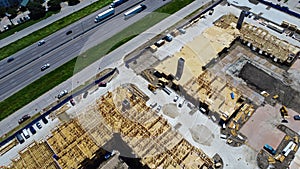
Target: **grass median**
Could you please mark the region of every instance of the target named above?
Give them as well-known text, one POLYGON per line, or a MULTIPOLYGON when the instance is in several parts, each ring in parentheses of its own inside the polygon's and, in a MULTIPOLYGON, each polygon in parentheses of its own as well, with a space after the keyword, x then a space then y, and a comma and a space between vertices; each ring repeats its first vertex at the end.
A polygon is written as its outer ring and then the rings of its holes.
POLYGON ((88 6, 63 18, 57 21, 56 21, 49 25, 26 36, 16 41, 15 42, 1 48, 0 49, 0 60, 1 60, 15 53, 44 38, 67 26, 94 12, 111 3, 113 1, 111 0, 99 0, 88 6))
POLYGON ((143 18, 107 40, 88 50, 84 53, 68 62, 44 76, 34 82, 13 95, 1 102, 0 103, 0 121, 17 110, 21 108, 32 101, 61 83, 71 77, 72 75, 86 67, 107 54, 110 50, 114 49, 133 38, 167 17, 172 14, 184 7, 195 0, 174 0, 169 3, 153 12, 147 15, 143 18))

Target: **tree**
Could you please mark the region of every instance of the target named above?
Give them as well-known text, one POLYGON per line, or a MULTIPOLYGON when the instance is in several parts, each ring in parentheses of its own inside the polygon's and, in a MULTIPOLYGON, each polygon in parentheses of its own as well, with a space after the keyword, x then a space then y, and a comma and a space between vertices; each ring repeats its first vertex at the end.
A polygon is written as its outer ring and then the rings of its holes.
POLYGON ((49 0, 47 3, 49 11, 60 11, 61 9, 61 5, 60 7, 61 0, 49 0))
POLYGON ((30 11, 30 15, 29 13, 30 18, 36 20, 41 18, 45 16, 46 12, 45 9, 46 8, 39 3, 37 2, 32 1, 34 2, 29 2, 27 6, 28 10, 30 11))
POLYGON ((78 0, 68 0, 68 5, 71 6, 77 5, 77 4, 81 2, 78 0))
POLYGON ((0 7, 0 18, 4 17, 6 12, 6 11, 5 7, 0 7))

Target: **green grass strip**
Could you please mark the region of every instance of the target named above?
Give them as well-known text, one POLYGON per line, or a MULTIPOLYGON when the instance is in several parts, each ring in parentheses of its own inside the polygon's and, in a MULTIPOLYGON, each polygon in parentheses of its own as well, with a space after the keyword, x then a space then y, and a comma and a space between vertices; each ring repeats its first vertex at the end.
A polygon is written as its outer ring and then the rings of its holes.
POLYGON ((59 13, 57 12, 50 11, 46 13, 46 16, 37 20, 30 20, 20 24, 16 25, 15 24, 12 28, 1 33, 0 34, 0 40, 5 38, 17 32, 22 30, 39 22, 53 15, 54 14, 59 13))
POLYGON ((47 26, 28 35, 20 39, 15 42, 1 48, 0 49, 0 60, 1 60, 15 53, 48 36, 65 27, 98 10, 105 6, 106 6, 112 2, 112 0, 99 0, 88 6, 63 18, 47 26))
POLYGON ((95 61, 106 55, 110 51, 116 48, 124 43, 128 41, 137 35, 151 27, 165 18, 179 10, 195 0, 174 0, 169 3, 153 12, 147 15, 142 19, 133 24, 122 31, 116 34, 104 42, 88 50, 76 58, 70 61, 37 80, 13 95, 1 102, 0 103, 0 120, 2 120, 9 115, 13 113, 24 106, 37 98, 54 87, 58 85, 72 76, 72 75, 93 63, 95 61))

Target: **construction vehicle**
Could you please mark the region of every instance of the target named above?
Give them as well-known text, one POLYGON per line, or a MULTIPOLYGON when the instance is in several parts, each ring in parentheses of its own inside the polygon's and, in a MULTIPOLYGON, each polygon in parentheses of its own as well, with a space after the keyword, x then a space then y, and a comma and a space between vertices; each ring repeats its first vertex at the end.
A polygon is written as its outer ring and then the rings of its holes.
POLYGON ((151 84, 148 84, 148 89, 154 93, 156 91, 157 87, 151 84))
POLYGON ((284 105, 280 108, 281 116, 283 117, 287 117, 288 116, 288 112, 285 106, 284 105))
POLYGON ((273 99, 278 99, 279 97, 279 95, 275 95, 274 94, 273 99))

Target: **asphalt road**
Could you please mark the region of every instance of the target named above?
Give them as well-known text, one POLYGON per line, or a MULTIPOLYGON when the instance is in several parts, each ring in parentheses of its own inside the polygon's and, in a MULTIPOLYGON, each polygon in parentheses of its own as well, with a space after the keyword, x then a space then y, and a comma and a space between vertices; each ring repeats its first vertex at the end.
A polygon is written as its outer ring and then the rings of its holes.
MULTIPOLYGON (((31 83, 47 73, 48 72, 56 68, 77 56, 82 52, 98 43, 104 41, 133 23, 140 19, 139 17, 135 16, 127 20, 124 20, 123 13, 122 11, 132 7, 133 4, 140 2, 139 0, 131 0, 117 7, 114 16, 108 18, 102 22, 95 24, 94 19, 97 14, 107 9, 107 7, 61 30, 46 38, 45 37, 46 42, 43 46, 38 46, 37 43, 13 55, 15 60, 7 64, 7 59, 0 61, 0 101, 3 100, 31 83), (47 63, 50 63, 50 68, 42 72, 40 69, 42 65, 47 63), (90 40, 92 38, 97 38, 97 43, 90 40), (73 30, 71 34, 67 35, 66 34, 69 30, 73 30)), ((150 12, 170 1, 154 0, 147 0, 142 3, 148 7, 142 12, 145 13, 150 12)))

